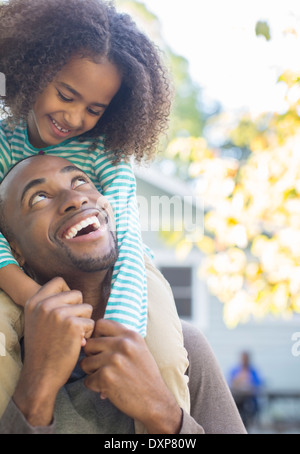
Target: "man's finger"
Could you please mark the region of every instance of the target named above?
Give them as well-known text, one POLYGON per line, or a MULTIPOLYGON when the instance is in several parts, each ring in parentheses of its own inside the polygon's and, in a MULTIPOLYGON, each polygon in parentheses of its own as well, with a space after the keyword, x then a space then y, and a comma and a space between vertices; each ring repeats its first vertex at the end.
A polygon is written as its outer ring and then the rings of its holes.
POLYGON ((52 296, 62 293, 71 291, 64 279, 60 277, 56 277, 41 287, 33 297, 29 299, 27 303, 30 305, 34 305, 41 301, 42 300, 52 296))
POLYGON ((94 320, 90 319, 89 318, 89 322, 82 333, 82 336, 81 347, 85 348, 87 344, 87 340, 89 340, 93 334, 95 324, 94 320))
POLYGON ((94 333, 93 336, 88 342, 85 348, 85 352, 87 356, 94 355, 105 351, 109 351, 113 350, 113 347, 115 342, 115 338, 113 337, 94 337, 94 333))
POLYGON ((113 337, 117 336, 124 335, 128 332, 128 328, 127 328, 123 325, 117 322, 110 320, 103 319, 99 319, 96 323, 93 337, 107 336, 111 336, 113 337))
POLYGON ((45 295, 53 293, 58 293, 63 292, 71 290, 70 289, 65 280, 61 277, 55 277, 48 282, 39 289, 38 293, 41 294, 45 295))
POLYGON ((94 321, 91 319, 85 319, 77 318, 77 320, 75 320, 75 324, 77 321, 78 326, 78 330, 80 330, 81 331, 82 339, 89 339, 92 335, 94 328, 94 321))
POLYGON ((28 312, 36 309, 37 308, 42 308, 45 312, 50 311, 58 307, 66 306, 66 307, 79 305, 80 306, 84 306, 79 310, 84 310, 91 307, 90 305, 83 305, 83 296, 81 292, 77 290, 67 290, 63 292, 53 293, 53 289, 49 288, 44 294, 38 293, 33 297, 26 302, 25 309, 28 312))
POLYGON ((92 305, 86 304, 77 304, 72 301, 70 295, 62 295, 61 298, 56 297, 56 299, 52 298, 49 298, 48 302, 43 304, 47 304, 47 310, 51 311, 52 310, 56 310, 59 314, 61 318, 74 317, 90 319, 92 315, 93 309, 92 305))
POLYGON ((100 369, 102 367, 108 364, 109 362, 109 354, 101 353, 102 354, 95 355, 88 357, 86 357, 80 361, 80 366, 84 372, 88 375, 90 375, 94 373, 100 369))

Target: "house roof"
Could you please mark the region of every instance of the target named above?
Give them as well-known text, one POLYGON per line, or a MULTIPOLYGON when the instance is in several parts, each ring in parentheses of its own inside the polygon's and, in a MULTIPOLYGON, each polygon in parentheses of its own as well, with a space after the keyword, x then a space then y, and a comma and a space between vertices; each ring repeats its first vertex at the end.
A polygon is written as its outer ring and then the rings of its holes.
POLYGON ((180 179, 176 177, 164 174, 158 167, 149 167, 135 166, 134 171, 136 178, 156 187, 165 192, 171 195, 178 195, 182 197, 190 196, 191 197, 195 197, 195 194, 192 190, 190 186, 180 179))

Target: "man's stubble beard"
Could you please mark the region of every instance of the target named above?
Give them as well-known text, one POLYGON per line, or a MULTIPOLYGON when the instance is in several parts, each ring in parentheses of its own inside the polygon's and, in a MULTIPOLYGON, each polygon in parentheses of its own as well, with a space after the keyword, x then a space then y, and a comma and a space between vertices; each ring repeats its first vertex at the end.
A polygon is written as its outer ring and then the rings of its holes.
POLYGON ((67 255, 70 260, 72 264, 77 270, 89 273, 106 270, 114 266, 118 258, 119 253, 117 241, 116 237, 112 234, 114 233, 110 231, 113 242, 110 252, 100 257, 90 257, 90 255, 84 255, 81 257, 76 256, 63 242, 59 242, 60 246, 66 251, 67 255))

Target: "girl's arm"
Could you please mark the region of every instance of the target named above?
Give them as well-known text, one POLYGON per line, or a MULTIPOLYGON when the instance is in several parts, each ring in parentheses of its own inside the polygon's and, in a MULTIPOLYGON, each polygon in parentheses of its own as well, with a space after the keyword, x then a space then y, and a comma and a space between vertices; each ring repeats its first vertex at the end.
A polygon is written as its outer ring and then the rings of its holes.
POLYGON ((5 237, 0 232, 0 287, 17 305, 24 306, 27 300, 31 297, 39 290, 40 286, 23 271, 16 260, 13 256, 10 246, 5 237))
MULTIPOLYGON (((9 244, 0 232, 0 287, 17 305, 24 306, 27 299, 35 294, 39 288, 38 284, 36 283, 24 273, 13 256, 9 244)), ((7 137, 3 122, 0 122, 0 182, 5 174, 12 165, 10 144, 7 137)))
POLYGON ((10 264, 1 268, 0 269, 0 288, 18 305, 24 307, 27 300, 35 294, 39 290, 40 286, 36 282, 26 275, 18 265, 14 264, 10 264))
POLYGON ((131 164, 122 162, 117 165, 113 164, 107 153, 102 153, 97 157, 95 168, 96 175, 101 186, 103 194, 112 205, 115 219, 119 252, 119 257, 114 268, 110 298, 107 305, 105 317, 121 323, 145 336, 146 332, 147 312, 147 284, 144 260, 144 247, 142 241, 138 207, 136 195, 136 182, 131 164))

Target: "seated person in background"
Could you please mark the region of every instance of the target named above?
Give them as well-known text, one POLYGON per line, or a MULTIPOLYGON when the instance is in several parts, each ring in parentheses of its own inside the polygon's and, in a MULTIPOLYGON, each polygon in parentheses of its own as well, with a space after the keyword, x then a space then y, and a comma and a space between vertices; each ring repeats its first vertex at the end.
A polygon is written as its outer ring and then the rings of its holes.
MULTIPOLYGON (((41 285, 41 289, 26 303, 24 317, 24 333, 19 325, 17 336, 22 338, 23 362, 9 401, 0 420, 0 433, 115 433, 126 434, 135 433, 140 423, 149 434, 246 433, 229 389, 212 352, 205 339, 197 329, 187 324, 183 324, 184 343, 189 359, 188 375, 191 406, 190 412, 182 409, 166 384, 150 350, 147 339, 118 323, 103 318, 109 294, 111 274, 118 253, 111 211, 104 197, 98 192, 85 173, 64 159, 48 155, 32 157, 18 163, 7 175, 0 186, 1 214, 0 227, 21 267, 41 285)), ((162 298, 166 297, 168 285, 151 263, 147 263, 147 275, 150 285, 158 288, 162 298)), ((0 387, 13 380, 1 362, 0 369, 0 387)), ((159 294, 149 298, 149 330, 151 336, 151 304, 159 311, 159 294)), ((168 320, 161 320, 161 327, 154 328, 161 331, 168 320)))

